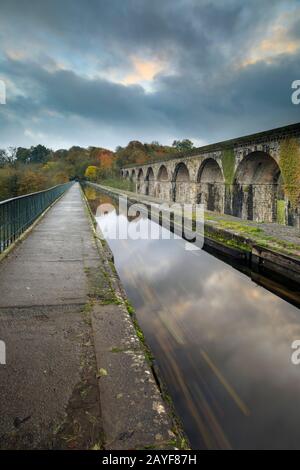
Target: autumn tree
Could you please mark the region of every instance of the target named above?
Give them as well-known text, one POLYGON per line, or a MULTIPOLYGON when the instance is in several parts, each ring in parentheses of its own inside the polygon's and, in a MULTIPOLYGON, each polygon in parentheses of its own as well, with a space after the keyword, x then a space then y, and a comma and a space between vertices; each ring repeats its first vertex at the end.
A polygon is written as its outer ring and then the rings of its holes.
POLYGON ((93 182, 97 181, 100 175, 100 171, 98 167, 96 166, 88 166, 85 172, 85 176, 88 180, 93 182))
POLYGON ((40 172, 34 171, 30 169, 23 173, 19 180, 18 191, 20 196, 21 195, 26 194, 43 190, 47 187, 47 177, 40 172))
POLYGON ((115 163, 114 155, 113 152, 107 150, 103 150, 99 155, 99 159, 101 174, 101 176, 107 177, 112 175, 115 163))
POLYGON ((70 167, 69 165, 65 165, 64 162, 56 161, 48 161, 44 166, 43 164, 42 170, 43 174, 47 177, 49 184, 49 185, 53 186, 59 184, 65 183, 65 182, 69 181, 70 177, 70 167))
POLYGON ((18 195, 18 175, 17 171, 13 168, 12 168, 8 166, 4 168, 0 168, 0 200, 4 200, 18 195))

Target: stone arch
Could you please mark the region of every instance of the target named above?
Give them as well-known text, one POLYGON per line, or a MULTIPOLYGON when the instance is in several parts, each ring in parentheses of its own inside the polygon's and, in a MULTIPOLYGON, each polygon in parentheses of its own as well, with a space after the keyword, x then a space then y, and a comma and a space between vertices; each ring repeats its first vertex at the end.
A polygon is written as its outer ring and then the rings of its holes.
POLYGON ((261 222, 274 222, 277 220, 278 208, 278 201, 284 199, 281 172, 279 166, 275 160, 267 153, 259 151, 255 151, 247 155, 239 164, 235 174, 233 193, 233 215, 246 219, 261 222))
POLYGON ((154 196, 155 183, 155 179, 154 172, 152 167, 148 167, 145 179, 145 194, 150 196, 154 196))
POLYGON ((225 185, 223 174, 220 166, 216 160, 212 158, 208 158, 203 161, 200 166, 197 175, 197 203, 203 203, 206 210, 224 213, 225 185))
POLYGON ((169 178, 167 169, 165 165, 163 164, 162 164, 159 169, 157 179, 159 181, 167 181, 169 178))
POLYGON ((170 198, 170 183, 169 176, 167 168, 163 163, 159 168, 157 176, 157 181, 155 189, 155 196, 160 199, 168 201, 170 198))
POLYGON ((129 179, 129 171, 128 170, 124 172, 124 175, 125 179, 129 179))
POLYGON ((144 179, 144 175, 143 170, 141 167, 138 171, 137 178, 137 191, 138 193, 142 193, 143 191, 144 179))
POLYGON ((172 180, 173 186, 173 192, 172 197, 173 201, 183 203, 190 203, 190 176, 189 171, 185 163, 179 162, 176 166, 174 172, 172 180))

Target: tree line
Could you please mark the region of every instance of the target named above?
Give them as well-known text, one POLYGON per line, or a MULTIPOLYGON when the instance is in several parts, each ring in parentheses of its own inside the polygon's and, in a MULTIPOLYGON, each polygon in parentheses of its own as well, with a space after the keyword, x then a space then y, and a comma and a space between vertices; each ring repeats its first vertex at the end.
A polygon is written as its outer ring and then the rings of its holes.
POLYGON ((193 146, 191 141, 185 139, 181 141, 174 141, 172 146, 162 146, 158 142, 144 143, 137 141, 132 141, 125 147, 117 147, 115 152, 101 147, 90 147, 86 148, 75 146, 68 149, 53 150, 42 145, 33 146, 29 148, 15 147, 0 150, 0 200, 6 199, 42 190, 75 179, 81 181, 85 179, 97 182, 108 180, 119 180, 120 168, 132 163, 143 164, 150 160, 160 159, 169 154, 190 150, 193 146))

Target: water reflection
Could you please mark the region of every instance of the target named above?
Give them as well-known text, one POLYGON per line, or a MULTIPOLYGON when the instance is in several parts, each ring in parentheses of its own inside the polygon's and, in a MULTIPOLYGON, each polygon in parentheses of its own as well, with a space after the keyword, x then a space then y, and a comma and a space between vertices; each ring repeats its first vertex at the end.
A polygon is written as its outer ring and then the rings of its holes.
MULTIPOLYGON (((116 266, 128 295, 137 311, 137 316, 166 381, 193 448, 299 448, 300 429, 298 424, 300 417, 298 402, 300 394, 300 366, 291 365, 291 342, 300 338, 300 321, 298 309, 254 283, 240 272, 204 251, 185 251, 185 241, 180 239, 162 240, 130 240, 109 240, 115 259, 116 266)), ((98 224, 109 234, 117 223, 126 224, 126 216, 111 210, 105 214, 98 211, 98 224)), ((115 204, 107 195, 90 201, 95 214, 100 203, 115 204)), ((133 224, 139 224, 139 230, 144 230, 149 221, 140 216, 133 224)))

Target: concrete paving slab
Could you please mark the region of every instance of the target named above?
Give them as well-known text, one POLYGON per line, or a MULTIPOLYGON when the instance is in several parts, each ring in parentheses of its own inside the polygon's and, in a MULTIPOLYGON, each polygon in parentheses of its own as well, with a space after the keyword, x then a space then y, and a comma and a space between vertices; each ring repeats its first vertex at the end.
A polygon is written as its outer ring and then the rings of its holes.
POLYGON ((100 358, 103 351, 112 351, 116 352, 120 351, 137 349, 141 351, 141 344, 137 337, 133 324, 128 314, 124 313, 120 306, 113 304, 106 305, 94 305, 92 312, 92 321, 95 340, 95 346, 96 352, 100 358))
POLYGON ((81 261, 73 261, 63 260, 60 262, 50 260, 37 262, 20 257, 7 267, 4 278, 1 275, 0 286, 1 294, 0 307, 6 307, 48 305, 58 305, 68 303, 78 303, 83 305, 86 301, 87 291, 86 280, 81 261))
POLYGON ((20 316, 14 312, 7 314, 0 313, 0 323, 1 339, 6 342, 7 364, 0 367, 0 393, 1 399, 0 448, 40 448, 42 442, 47 447, 51 446, 51 436, 65 418, 65 409, 76 385, 80 382, 80 366, 83 344, 83 335, 87 334, 87 326, 84 322, 80 312, 72 312, 65 314, 50 312, 50 314, 32 314, 29 309, 20 316))
POLYGON ((108 449, 137 449, 152 446, 158 448, 168 448, 175 434, 171 431, 172 423, 166 409, 149 365, 145 356, 145 352, 141 343, 138 339, 131 318, 122 306, 113 304, 104 306, 94 306, 92 313, 92 321, 95 347, 99 372, 99 384, 103 424, 106 438, 104 446, 108 449))
POLYGON ((105 431, 105 448, 118 450, 147 448, 149 446, 157 448, 170 448, 170 442, 175 437, 172 431, 172 424, 152 374, 146 361, 143 352, 133 351, 128 351, 115 353, 107 351, 97 355, 97 365, 108 375, 100 375, 99 380, 103 426, 105 431))

